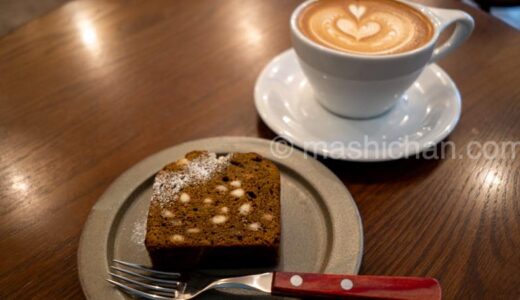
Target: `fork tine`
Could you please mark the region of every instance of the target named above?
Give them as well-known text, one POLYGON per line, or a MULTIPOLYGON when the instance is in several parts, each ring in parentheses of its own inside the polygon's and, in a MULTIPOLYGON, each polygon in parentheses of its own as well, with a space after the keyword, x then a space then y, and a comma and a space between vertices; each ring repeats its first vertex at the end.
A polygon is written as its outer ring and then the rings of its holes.
POLYGON ((126 292, 130 294, 135 296, 139 296, 147 299, 156 300, 170 300, 173 298, 169 297, 165 297, 157 295, 147 293, 133 288, 126 285, 110 279, 107 279, 107 281, 116 286, 122 289, 126 292))
POLYGON ((152 290, 159 291, 165 293, 173 294, 176 295, 178 291, 175 289, 167 288, 159 286, 153 285, 148 284, 141 282, 110 272, 109 273, 110 275, 118 279, 129 282, 136 285, 152 290))
POLYGON ((156 283, 172 285, 179 286, 181 285, 181 282, 177 281, 161 279, 148 276, 138 273, 114 266, 110 266, 112 269, 137 277, 156 283))
POLYGON ((113 261, 119 264, 133 268, 139 270, 148 272, 156 275, 167 276, 176 277, 180 277, 181 275, 180 273, 172 272, 167 272, 155 270, 152 269, 139 264, 131 263, 115 259, 113 259, 113 261))

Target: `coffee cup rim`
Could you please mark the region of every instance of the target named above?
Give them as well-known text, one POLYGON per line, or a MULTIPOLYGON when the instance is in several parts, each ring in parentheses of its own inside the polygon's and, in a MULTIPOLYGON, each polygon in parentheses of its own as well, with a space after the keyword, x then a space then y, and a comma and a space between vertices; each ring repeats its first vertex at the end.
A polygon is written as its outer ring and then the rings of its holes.
POLYGON ((308 6, 315 2, 319 1, 321 0, 308 0, 298 5, 291 15, 290 24, 291 29, 298 38, 308 45, 319 49, 333 55, 349 58, 365 59, 370 60, 379 60, 404 58, 410 56, 423 52, 433 46, 436 42, 439 36, 439 32, 440 22, 434 13, 426 6, 404 0, 392 0, 394 1, 402 3, 416 9, 429 19, 428 20, 432 23, 434 30, 433 34, 429 41, 420 47, 412 50, 400 53, 376 55, 361 54, 351 53, 330 48, 319 44, 315 42, 302 33, 298 25, 298 18, 303 10, 308 6))

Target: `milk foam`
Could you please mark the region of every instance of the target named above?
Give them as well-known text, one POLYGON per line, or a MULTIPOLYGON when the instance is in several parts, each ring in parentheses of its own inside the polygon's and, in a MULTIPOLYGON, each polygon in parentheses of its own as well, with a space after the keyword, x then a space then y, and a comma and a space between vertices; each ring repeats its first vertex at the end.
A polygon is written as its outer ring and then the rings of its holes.
POLYGON ((312 4, 303 11, 299 18, 299 26, 301 31, 312 40, 333 49, 361 54, 381 55, 386 54, 399 53, 415 49, 427 43, 433 37, 433 27, 429 20, 418 11, 411 7, 396 1, 386 0, 322 0, 312 4))

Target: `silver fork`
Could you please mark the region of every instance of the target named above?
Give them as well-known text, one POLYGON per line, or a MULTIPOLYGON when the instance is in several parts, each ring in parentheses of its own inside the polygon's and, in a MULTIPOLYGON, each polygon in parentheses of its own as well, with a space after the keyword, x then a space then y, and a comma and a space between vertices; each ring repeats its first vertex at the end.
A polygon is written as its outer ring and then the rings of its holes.
POLYGON ((254 275, 228 278, 221 279, 214 281, 202 288, 197 290, 191 289, 187 290, 187 283, 178 280, 181 275, 180 273, 159 271, 137 264, 114 259, 114 264, 110 266, 111 271, 109 273, 113 278, 106 280, 129 294, 147 299, 164 300, 179 299, 186 300, 191 299, 209 290, 217 288, 235 288, 250 289, 270 293, 270 288, 272 280, 272 273, 266 273, 254 275))
POLYGON ((129 294, 147 299, 163 300, 170 299, 191 299, 209 290, 220 287, 225 288, 235 288, 250 289, 276 295, 298 297, 310 297, 325 296, 337 298, 360 297, 376 299, 388 299, 441 300, 441 288, 437 280, 430 278, 390 276, 370 276, 362 275, 274 272, 220 279, 214 281, 201 288, 194 287, 191 279, 189 285, 180 280, 181 274, 156 270, 137 264, 122 261, 114 259, 109 273, 112 278, 107 280, 129 294))

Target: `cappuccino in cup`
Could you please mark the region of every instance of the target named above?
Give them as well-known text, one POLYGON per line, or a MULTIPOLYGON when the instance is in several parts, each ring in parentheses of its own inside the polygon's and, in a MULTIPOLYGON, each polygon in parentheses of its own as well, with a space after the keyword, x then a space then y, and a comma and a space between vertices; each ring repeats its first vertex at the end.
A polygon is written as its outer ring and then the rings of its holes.
POLYGON ((419 76, 425 67, 452 52, 468 38, 474 27, 474 20, 463 11, 449 9, 431 8, 406 0, 309 0, 300 5, 291 16, 291 35, 294 48, 301 68, 311 86, 316 100, 326 109, 340 116, 354 118, 369 118, 379 116, 392 108, 419 76), (453 23, 456 27, 450 37, 442 43, 438 43, 440 34, 453 23))
POLYGON ((434 31, 433 25, 426 16, 416 9, 401 2, 390 0, 328 0, 313 3, 305 8, 301 13, 298 20, 298 25, 302 33, 314 42, 336 50, 358 54, 375 55, 395 54, 409 51, 421 47, 432 39, 434 31))

